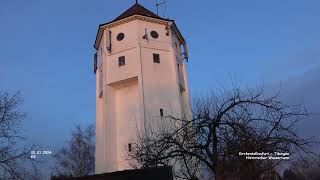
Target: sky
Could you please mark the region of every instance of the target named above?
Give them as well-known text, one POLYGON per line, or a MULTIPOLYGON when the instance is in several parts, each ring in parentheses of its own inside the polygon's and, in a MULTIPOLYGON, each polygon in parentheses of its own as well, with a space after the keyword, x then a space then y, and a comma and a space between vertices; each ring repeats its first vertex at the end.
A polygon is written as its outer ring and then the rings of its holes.
MULTIPOLYGON (((190 57, 187 67, 190 91, 192 96, 212 87, 218 82, 226 82, 234 78, 243 87, 250 87, 263 86, 271 90, 280 89, 287 98, 300 98, 311 112, 320 112, 320 1, 316 0, 207 0, 197 1, 167 0, 166 8, 160 8, 160 14, 174 20, 188 43, 190 57)), ((0 0, 0 89, 12 92, 20 90, 24 98, 24 103, 22 108, 28 115, 24 122, 23 127, 29 142, 43 146, 45 149, 54 151, 62 146, 70 136, 72 128, 77 124, 87 125, 95 122, 95 77, 92 66, 94 50, 93 45, 97 31, 98 25, 114 19, 132 5, 134 0, 30 0, 0 0)), ((312 118, 301 125, 298 130, 304 135, 320 137, 320 125, 319 118, 312 118)), ((140 4, 155 12, 155 0, 139 0, 140 4)))

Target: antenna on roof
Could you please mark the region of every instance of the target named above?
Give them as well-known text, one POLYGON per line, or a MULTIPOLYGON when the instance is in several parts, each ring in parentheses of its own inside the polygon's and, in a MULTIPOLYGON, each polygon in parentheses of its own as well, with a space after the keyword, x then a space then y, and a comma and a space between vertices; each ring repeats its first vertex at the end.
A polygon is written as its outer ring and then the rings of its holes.
POLYGON ((135 4, 138 4, 138 0, 134 1, 137 3, 135 4))
POLYGON ((156 3, 157 15, 159 15, 159 6, 163 5, 164 7, 163 16, 162 14, 163 18, 165 16, 166 6, 166 0, 161 0, 163 1, 158 2, 158 0, 156 0, 156 3))

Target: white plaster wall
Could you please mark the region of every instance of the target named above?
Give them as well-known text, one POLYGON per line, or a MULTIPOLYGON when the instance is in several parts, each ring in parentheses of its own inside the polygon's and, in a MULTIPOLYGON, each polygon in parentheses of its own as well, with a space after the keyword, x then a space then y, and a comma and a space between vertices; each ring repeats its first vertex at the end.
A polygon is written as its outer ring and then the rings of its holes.
POLYGON ((115 53, 111 55, 106 58, 106 65, 107 63, 106 71, 107 75, 106 78, 106 82, 107 84, 111 84, 119 81, 124 80, 138 76, 139 70, 139 65, 137 55, 137 48, 132 48, 134 49, 128 49, 127 51, 123 51, 118 53, 115 53), (125 65, 123 66, 119 66, 118 63, 118 58, 121 56, 125 56, 125 65))
POLYGON ((97 114, 96 131, 96 173, 111 172, 130 168, 126 160, 125 149, 135 136, 137 129, 142 129, 144 124, 151 125, 156 129, 162 123, 166 122, 166 118, 160 118, 160 108, 164 110, 164 115, 170 115, 181 116, 183 107, 189 105, 186 74, 184 66, 182 74, 185 76, 186 90, 182 94, 180 91, 176 58, 180 56, 179 50, 174 45, 178 41, 174 34, 166 37, 166 25, 139 20, 135 20, 110 28, 112 35, 112 52, 109 53, 105 50, 106 46, 105 38, 103 38, 99 48, 103 49, 102 55, 98 54, 102 59, 104 80, 103 82, 103 98, 96 98, 97 114), (118 66, 118 56, 126 56, 126 62, 125 66, 118 66), (153 53, 160 53, 160 64, 153 62, 153 53), (151 30, 156 30, 159 34, 159 39, 153 39, 150 35, 151 30), (116 41, 116 35, 121 32, 125 34, 124 40, 120 41, 116 41), (142 38, 145 34, 145 29, 147 29, 148 35, 148 40, 142 38))
POLYGON ((138 81, 136 80, 121 86, 120 88, 116 88, 116 110, 117 132, 117 142, 116 147, 117 145, 118 159, 118 169, 122 170, 127 169, 132 169, 128 164, 126 150, 128 150, 128 144, 133 142, 135 136, 140 125, 139 123, 140 119, 139 104, 138 81))
POLYGON ((117 135, 116 116, 116 103, 115 90, 112 86, 106 85, 104 89, 104 93, 103 116, 103 120, 105 123, 104 127, 105 136, 100 138, 104 138, 104 150, 100 156, 105 157, 104 164, 104 171, 102 172, 110 172, 114 171, 118 169, 118 161, 117 150, 116 146, 117 142, 116 133, 117 135))
POLYGON ((139 20, 134 20, 132 21, 126 22, 126 23, 111 27, 110 29, 112 32, 112 42, 111 40, 112 46, 112 50, 111 54, 115 54, 121 52, 121 51, 125 51, 132 48, 137 47, 137 38, 138 28, 137 28, 139 20), (117 34, 122 32, 126 35, 122 41, 118 41, 116 38, 117 34))
POLYGON ((103 153, 104 149, 104 138, 101 138, 105 136, 104 130, 103 111, 103 99, 99 98, 99 93, 100 95, 99 88, 99 77, 100 73, 97 73, 101 70, 98 70, 96 74, 96 152, 95 157, 99 157, 95 162, 96 172, 103 172, 104 163, 105 161, 105 157, 100 155, 104 154, 103 153))
POLYGON ((147 48, 142 48, 142 58, 143 68, 142 66, 143 74, 144 86, 146 119, 147 122, 151 121, 152 122, 156 119, 160 117, 160 108, 164 109, 164 115, 173 115, 180 114, 179 88, 176 82, 176 76, 174 68, 174 64, 170 55, 168 51, 161 51, 153 49, 147 48), (160 54, 160 64, 153 62, 153 53, 157 53, 160 54))
POLYGON ((122 80, 134 77, 138 75, 139 70, 137 54, 137 20, 135 20, 110 28, 112 35, 111 42, 112 46, 112 50, 111 53, 106 53, 107 57, 105 58, 107 75, 106 83, 109 84, 122 80), (126 60, 126 65, 119 67, 118 64, 118 58, 121 56, 125 56, 126 60), (116 36, 120 33, 124 33, 126 35, 122 41, 117 41, 116 36))
POLYGON ((166 25, 143 21, 138 21, 139 37, 139 41, 141 48, 142 74, 143 72, 144 89, 146 109, 146 121, 154 119, 160 116, 160 108, 164 109, 164 114, 173 114, 177 113, 180 114, 179 107, 180 107, 179 102, 178 86, 177 86, 175 65, 174 63, 175 61, 172 56, 174 50, 172 47, 171 36, 166 36, 166 25), (160 64, 156 63, 153 63, 153 53, 157 53, 160 54, 160 64), (150 36, 150 32, 153 30, 157 31, 160 38, 154 39, 150 36), (142 39, 143 35, 145 35, 145 29, 147 29, 148 35, 148 40, 142 39))

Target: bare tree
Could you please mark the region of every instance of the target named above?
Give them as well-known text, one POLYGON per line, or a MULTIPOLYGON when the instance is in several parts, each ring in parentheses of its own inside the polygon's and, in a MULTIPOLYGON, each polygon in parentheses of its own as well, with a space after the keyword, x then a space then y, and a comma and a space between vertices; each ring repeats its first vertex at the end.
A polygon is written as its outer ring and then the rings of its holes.
POLYGON ((20 143, 26 139, 21 136, 21 122, 25 117, 26 114, 19 109, 20 105, 22 104, 22 100, 20 92, 11 95, 10 93, 0 91, 0 174, 0 180, 2 176, 5 179, 24 179, 25 173, 25 168, 26 162, 32 162, 30 155, 30 151, 34 148, 32 147, 25 146, 20 143))
MULTIPOLYGON (((295 174, 296 174, 296 176, 300 177, 300 179, 312 180, 316 180, 320 179, 320 154, 319 156, 311 157, 306 157, 300 158, 292 162, 291 161, 290 169, 286 171, 290 171, 295 174)), ((284 172, 284 179, 286 174, 284 172)), ((289 179, 288 177, 287 179, 289 179)))
POLYGON ((201 168, 205 168, 213 175, 216 180, 229 179, 246 179, 251 180, 266 179, 275 173, 274 169, 284 162, 282 159, 274 160, 267 159, 263 160, 248 160, 243 156, 239 156, 239 152, 264 152, 268 153, 281 152, 286 152, 292 154, 312 154, 311 145, 315 142, 311 139, 305 139, 298 136, 296 129, 297 122, 305 119, 309 114, 301 104, 287 104, 282 101, 278 93, 273 96, 266 96, 262 89, 253 89, 245 91, 241 91, 237 88, 230 91, 225 91, 217 97, 214 93, 198 98, 193 101, 192 114, 192 119, 169 116, 169 118, 177 122, 173 130, 143 134, 138 136, 138 140, 134 143, 133 150, 127 154, 132 162, 136 162, 138 168, 162 165, 174 165, 178 161, 182 169, 186 170, 184 174, 186 179, 192 179, 201 168))
POLYGON ((86 176, 94 174, 95 164, 95 159, 94 155, 95 151, 95 135, 94 126, 91 125, 85 128, 85 129, 78 125, 73 132, 71 140, 68 143, 66 147, 61 148, 58 152, 53 155, 56 161, 54 174, 61 177, 66 176, 78 177, 81 176, 86 176))
POLYGON ((39 164, 41 164, 41 162, 39 161, 33 161, 36 163, 31 163, 25 164, 25 168, 23 173, 21 177, 22 177, 23 180, 41 180, 45 179, 45 176, 44 176, 39 168, 39 164))

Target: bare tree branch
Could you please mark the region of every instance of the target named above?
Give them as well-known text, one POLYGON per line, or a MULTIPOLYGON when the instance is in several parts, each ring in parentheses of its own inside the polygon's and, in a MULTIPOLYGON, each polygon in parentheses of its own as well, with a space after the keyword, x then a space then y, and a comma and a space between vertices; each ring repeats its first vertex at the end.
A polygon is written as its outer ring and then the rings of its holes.
POLYGON ((94 139, 95 137, 95 133, 94 126, 90 125, 84 129, 78 124, 73 132, 71 140, 68 143, 66 147, 61 148, 58 152, 53 155, 56 161, 55 170, 54 174, 57 176, 70 176, 75 177, 86 176, 94 174, 95 162, 95 156, 94 158, 95 150, 95 143, 94 139))
POLYGON ((163 165, 171 166, 176 162, 185 169, 184 177, 188 179, 194 178, 197 174, 200 168, 209 169, 214 175, 216 180, 239 177, 242 179, 263 179, 274 173, 275 168, 282 164, 285 160, 247 160, 243 157, 239 156, 239 152, 287 152, 292 155, 297 154, 305 154, 312 155, 311 146, 316 142, 313 138, 308 139, 299 137, 296 130, 296 124, 305 119, 310 115, 302 104, 288 104, 281 101, 280 92, 267 98, 262 89, 250 89, 246 91, 241 91, 237 88, 225 92, 221 96, 216 96, 212 93, 207 96, 194 99, 192 110, 193 115, 192 119, 170 116, 168 118, 177 122, 178 124, 172 131, 166 130, 162 132, 139 135, 132 152, 128 152, 128 158, 135 161, 143 167, 163 165))

